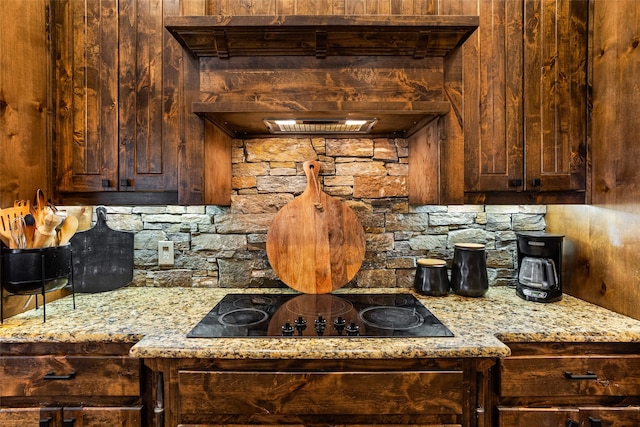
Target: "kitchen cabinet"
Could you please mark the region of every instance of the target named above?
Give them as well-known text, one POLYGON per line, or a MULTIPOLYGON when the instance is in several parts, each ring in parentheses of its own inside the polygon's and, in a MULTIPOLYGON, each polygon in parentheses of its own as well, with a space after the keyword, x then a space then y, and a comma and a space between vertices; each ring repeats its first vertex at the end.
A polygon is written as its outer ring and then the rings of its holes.
POLYGON ((0 409, 0 424, 4 427, 26 427, 30 426, 47 427, 111 427, 117 425, 124 427, 134 427, 141 426, 141 407, 119 408, 79 407, 81 408, 22 408, 0 409))
POLYGON ((140 360, 127 356, 130 344, 87 343, 77 344, 42 344, 28 343, 12 344, 4 343, 0 357, 0 424, 22 426, 28 425, 77 427, 82 426, 106 426, 120 425, 128 427, 143 426, 142 385, 142 373, 140 360))
POLYGON ((103 1, 64 0, 51 2, 51 35, 53 95, 55 112, 53 123, 55 186, 59 203, 78 201, 95 204, 99 203, 164 204, 177 203, 178 177, 178 143, 181 139, 179 119, 181 94, 181 49, 163 27, 163 12, 169 13, 174 6, 147 0, 103 1))
POLYGON ((603 426, 636 426, 640 424, 640 345, 636 343, 577 343, 573 344, 519 343, 510 343, 512 355, 498 362, 498 404, 496 414, 499 427, 514 426, 545 425, 598 427, 603 426))
POLYGON ((587 120, 589 99, 587 83, 588 23, 589 2, 585 0, 517 1, 487 1, 479 1, 480 27, 464 46, 464 80, 465 115, 465 202, 473 203, 585 203, 587 199, 587 120))
POLYGON ((155 425, 215 425, 236 424, 253 425, 335 423, 342 425, 369 424, 416 424, 428 426, 470 426, 483 425, 479 421, 478 402, 483 394, 479 392, 481 359, 343 360, 229 360, 174 359, 146 361, 160 379, 154 385, 162 392, 154 393, 157 401, 152 405, 165 416, 163 421, 157 421, 155 425))

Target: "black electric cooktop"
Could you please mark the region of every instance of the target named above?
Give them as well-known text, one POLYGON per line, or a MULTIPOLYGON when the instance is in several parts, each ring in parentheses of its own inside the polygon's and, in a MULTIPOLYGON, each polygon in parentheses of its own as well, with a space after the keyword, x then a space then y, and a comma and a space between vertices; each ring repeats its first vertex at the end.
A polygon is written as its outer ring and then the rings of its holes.
POLYGON ((379 337, 453 337, 452 332, 439 321, 420 301, 410 294, 228 294, 187 334, 188 338, 245 337, 379 337))

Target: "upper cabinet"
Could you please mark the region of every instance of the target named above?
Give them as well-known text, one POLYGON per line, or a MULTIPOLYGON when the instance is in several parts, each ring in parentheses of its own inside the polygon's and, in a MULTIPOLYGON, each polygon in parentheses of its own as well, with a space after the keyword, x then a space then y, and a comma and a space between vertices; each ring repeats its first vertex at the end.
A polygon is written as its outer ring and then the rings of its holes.
POLYGON ((163 3, 147 0, 59 0, 51 3, 54 98, 55 111, 54 128, 54 165, 58 198, 60 202, 82 201, 96 203, 177 203, 177 171, 178 143, 180 139, 181 49, 163 27, 163 3))
POLYGON ((465 202, 470 203, 580 203, 586 202, 588 88, 587 84, 588 0, 551 0, 541 1, 526 0, 522 1, 480 1, 480 26, 477 33, 465 46, 465 98, 467 102, 465 129, 465 202))

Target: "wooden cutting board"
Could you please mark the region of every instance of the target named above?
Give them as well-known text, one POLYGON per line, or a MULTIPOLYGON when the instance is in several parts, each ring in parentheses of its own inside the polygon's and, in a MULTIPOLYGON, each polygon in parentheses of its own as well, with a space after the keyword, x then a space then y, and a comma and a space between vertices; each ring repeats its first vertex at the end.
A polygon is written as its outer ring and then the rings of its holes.
POLYGON ((304 192, 286 205, 278 212, 268 230, 266 246, 269 262, 280 279, 290 287, 301 292, 313 294, 321 294, 330 292, 343 286, 351 280, 359 270, 365 255, 365 237, 363 227, 354 212, 343 202, 324 193, 320 187, 319 180, 320 164, 316 161, 307 161, 303 165, 307 180, 307 186, 304 192))
POLYGON ((73 260, 73 279, 75 292, 94 293, 113 290, 128 285, 133 279, 134 263, 133 259, 134 247, 134 233, 130 232, 111 229, 107 224, 106 217, 106 209, 99 206, 96 210, 97 220, 95 226, 85 231, 75 233, 70 241, 73 260))

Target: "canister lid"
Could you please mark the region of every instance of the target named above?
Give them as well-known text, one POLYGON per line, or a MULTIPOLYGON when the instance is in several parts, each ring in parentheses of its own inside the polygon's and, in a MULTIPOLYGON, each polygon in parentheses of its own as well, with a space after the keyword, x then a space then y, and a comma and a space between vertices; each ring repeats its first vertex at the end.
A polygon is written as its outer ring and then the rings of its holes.
POLYGON ((428 258, 417 259, 417 263, 418 265, 427 266, 432 266, 436 267, 444 266, 446 265, 446 261, 438 259, 428 258))
POLYGON ((478 250, 485 249, 485 245, 484 244, 472 243, 456 243, 454 246, 457 248, 471 250, 478 250))

